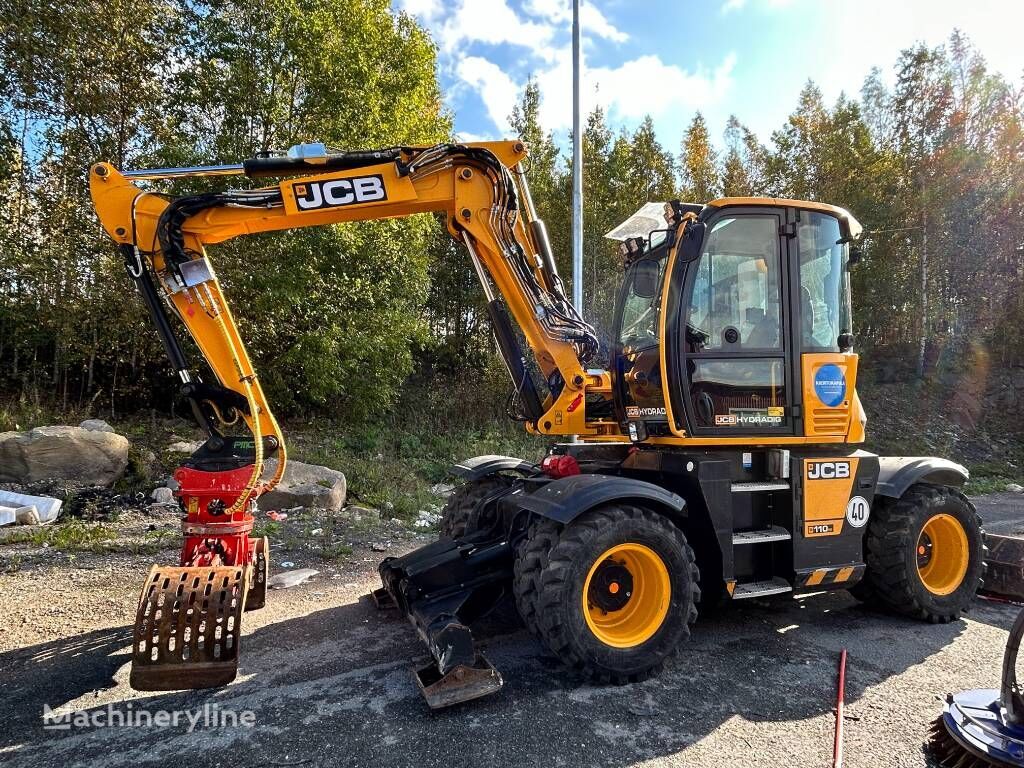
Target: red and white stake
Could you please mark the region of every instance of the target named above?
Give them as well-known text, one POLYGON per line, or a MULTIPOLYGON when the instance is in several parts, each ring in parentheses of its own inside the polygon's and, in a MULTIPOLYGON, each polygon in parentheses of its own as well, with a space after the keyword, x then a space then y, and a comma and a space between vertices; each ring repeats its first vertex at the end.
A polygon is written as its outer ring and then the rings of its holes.
POLYGON ((833 768, 841 768, 843 761, 843 734, 844 712, 845 674, 847 654, 845 647, 841 652, 839 661, 838 684, 838 691, 836 711, 836 720, 834 741, 833 768))

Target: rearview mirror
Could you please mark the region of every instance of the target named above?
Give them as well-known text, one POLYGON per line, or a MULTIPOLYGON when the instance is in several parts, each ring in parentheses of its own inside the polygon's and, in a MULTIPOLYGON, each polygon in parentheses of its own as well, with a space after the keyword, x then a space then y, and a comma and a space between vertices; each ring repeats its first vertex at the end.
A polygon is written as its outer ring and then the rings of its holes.
POLYGON ((700 251, 706 230, 706 224, 702 222, 691 221, 686 227, 682 236, 682 240, 679 244, 677 253, 684 262, 695 261, 700 255, 700 251))
POLYGON ((634 272, 632 288, 634 295, 643 298, 653 298, 657 296, 660 285, 660 271, 659 262, 654 259, 644 259, 635 263, 633 267, 634 272))

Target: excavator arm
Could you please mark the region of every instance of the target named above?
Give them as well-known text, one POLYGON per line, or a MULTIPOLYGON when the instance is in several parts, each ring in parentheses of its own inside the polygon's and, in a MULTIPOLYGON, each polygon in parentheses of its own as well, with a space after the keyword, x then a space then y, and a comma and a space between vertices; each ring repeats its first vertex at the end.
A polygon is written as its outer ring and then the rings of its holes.
POLYGON ((543 223, 534 212, 523 170, 528 151, 521 141, 388 148, 369 152, 327 153, 321 145, 299 145, 284 155, 264 155, 238 165, 121 172, 106 162, 92 166, 89 185, 99 220, 120 248, 128 272, 138 288, 207 440, 175 473, 178 497, 185 511, 183 545, 179 567, 153 566, 140 600, 134 632, 132 686, 144 690, 210 687, 230 681, 236 675, 242 610, 262 607, 269 573, 267 540, 252 537, 256 498, 280 482, 286 465, 285 443, 239 333, 206 247, 248 234, 427 213, 443 214, 450 234, 465 245, 487 300, 496 338, 514 385, 512 402, 528 430, 543 434, 614 434, 619 430, 610 411, 610 379, 606 371, 586 368, 600 347, 596 335, 566 299, 543 223), (138 186, 139 182, 208 175, 282 178, 275 186, 170 196, 138 186), (173 316, 187 328, 217 380, 206 383, 189 364, 172 327, 173 316), (534 361, 529 364, 511 323, 518 327, 534 361), (265 461, 277 454, 272 476, 266 478, 265 461), (252 437, 228 435, 244 423, 252 437))
POLYGON ((222 386, 249 400, 247 378, 259 414, 244 413, 245 420, 262 434, 279 436, 206 252, 206 246, 253 233, 438 212, 444 214, 450 234, 465 245, 488 300, 492 321, 500 311, 494 303, 500 300, 525 339, 548 392, 540 393, 526 375, 507 322, 497 318, 495 331, 514 380, 527 427, 543 434, 595 434, 612 426, 607 422, 587 423, 584 393, 606 390, 609 378, 603 371, 589 372, 586 366, 599 349, 596 335, 567 301, 542 224, 534 214, 522 168, 528 152, 522 142, 497 142, 471 145, 443 145, 318 156, 313 159, 300 150, 297 157, 258 157, 239 166, 120 173, 106 162, 93 166, 90 187, 99 218, 112 239, 130 250, 132 275, 146 268, 159 282, 159 290, 191 333, 222 386), (232 173, 254 177, 269 175, 291 176, 273 187, 186 196, 173 199, 139 189, 134 180, 232 173))

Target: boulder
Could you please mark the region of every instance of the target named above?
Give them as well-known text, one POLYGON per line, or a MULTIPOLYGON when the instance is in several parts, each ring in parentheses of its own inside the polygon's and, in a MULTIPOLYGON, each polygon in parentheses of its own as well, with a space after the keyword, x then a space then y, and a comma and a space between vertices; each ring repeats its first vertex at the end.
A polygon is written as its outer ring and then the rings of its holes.
POLYGON ((1006 491, 1012 493, 1024 493, 1024 486, 1016 483, 1010 483, 1005 486, 1006 491))
MULTIPOLYGON (((345 475, 340 471, 321 466, 288 460, 284 476, 276 488, 260 497, 259 502, 260 508, 265 510, 286 509, 296 507, 319 508, 334 512, 340 511, 344 505, 347 494, 347 485, 345 475)), ((264 480, 272 478, 277 466, 277 459, 270 459, 265 464, 264 480)))
POLYGON ((110 486, 120 478, 128 464, 129 440, 115 433, 70 426, 45 426, 26 432, 0 432, 0 482, 27 484, 44 481, 64 481, 80 486, 110 486))
POLYGON ((178 441, 170 444, 166 449, 169 452, 193 454, 202 444, 202 441, 178 441))
POLYGON ((111 425, 101 419, 88 419, 81 422, 79 426, 80 428, 88 430, 114 433, 115 431, 111 425))
POLYGON ((150 493, 150 498, 154 503, 161 504, 172 504, 176 502, 172 488, 164 487, 157 487, 150 493))

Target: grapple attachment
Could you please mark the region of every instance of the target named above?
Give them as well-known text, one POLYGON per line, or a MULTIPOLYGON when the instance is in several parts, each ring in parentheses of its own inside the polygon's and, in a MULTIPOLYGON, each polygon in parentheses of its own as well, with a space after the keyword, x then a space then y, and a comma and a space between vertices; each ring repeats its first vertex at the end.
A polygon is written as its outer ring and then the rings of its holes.
POLYGON ((153 566, 141 594, 133 636, 133 653, 130 685, 137 690, 169 690, 216 687, 231 682, 237 674, 241 614, 244 608, 252 570, 252 565, 239 566, 181 567, 153 566))

